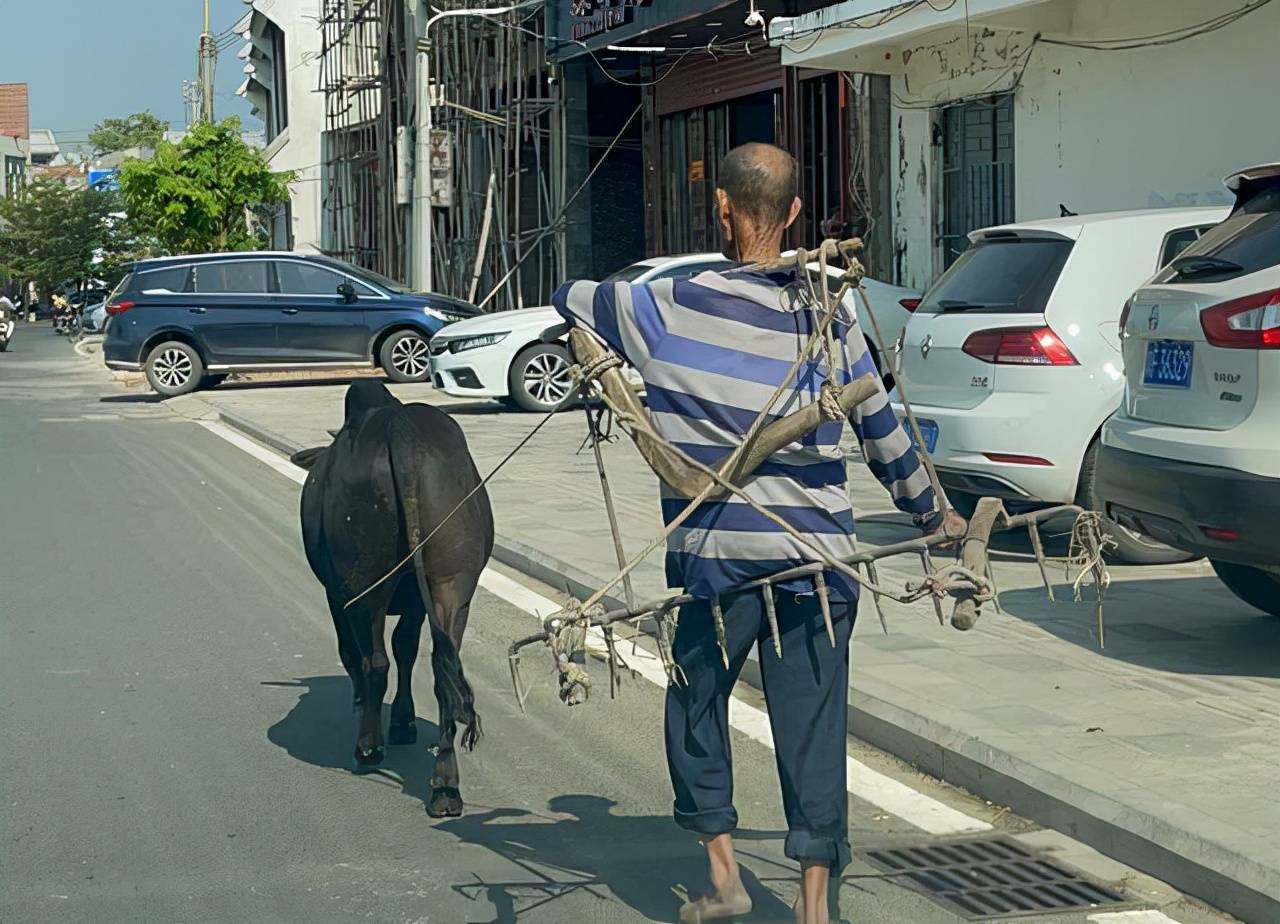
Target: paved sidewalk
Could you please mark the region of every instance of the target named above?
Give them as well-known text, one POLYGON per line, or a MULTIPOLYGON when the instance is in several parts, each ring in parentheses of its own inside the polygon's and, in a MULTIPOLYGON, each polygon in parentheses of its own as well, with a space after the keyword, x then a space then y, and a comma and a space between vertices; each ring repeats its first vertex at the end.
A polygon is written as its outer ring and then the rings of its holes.
MULTIPOLYGON (((1058 586, 1056 606, 1047 601, 1024 539, 1001 544, 995 571, 1006 615, 987 614, 969 634, 939 627, 928 602, 911 608, 885 602, 891 635, 883 635, 869 601, 864 601, 854 646, 853 732, 926 770, 1063 831, 1247 920, 1280 921, 1280 808, 1273 795, 1280 755, 1280 623, 1246 607, 1224 590, 1204 563, 1162 568, 1116 568, 1106 611, 1106 649, 1098 648, 1092 605, 1072 605, 1070 586, 1058 586)), ((580 411, 555 417, 489 485, 505 560, 574 591, 614 575, 616 564, 590 449, 578 452, 586 430, 580 411)), ((292 384, 265 388, 232 386, 169 402, 191 416, 217 412, 269 442, 316 446, 341 424, 343 386, 292 384)), ((426 386, 396 386, 401 398, 439 403, 464 427, 481 473, 488 472, 542 418, 444 398, 426 386)), ((660 533, 655 480, 625 437, 604 450, 629 553, 660 533)), ((851 491, 862 541, 876 545, 911 537, 914 530, 854 456, 851 491)), ((646 598, 665 594, 659 553, 635 572, 636 592, 646 598)), ((906 560, 881 566, 881 579, 898 586, 919 572, 906 560)))

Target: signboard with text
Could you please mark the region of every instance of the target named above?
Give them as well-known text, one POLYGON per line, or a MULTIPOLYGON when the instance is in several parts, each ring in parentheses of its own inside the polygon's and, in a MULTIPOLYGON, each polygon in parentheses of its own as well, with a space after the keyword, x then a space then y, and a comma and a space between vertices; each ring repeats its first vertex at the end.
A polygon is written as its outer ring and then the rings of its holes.
POLYGON ((453 153, 451 132, 437 129, 430 132, 428 143, 429 153, 430 201, 432 206, 446 208, 453 206, 453 153))
POLYGON ((638 35, 690 17, 694 17, 728 5, 729 0, 553 0, 549 5, 549 26, 548 57, 552 60, 565 60, 586 53, 588 48, 595 50, 609 44, 621 44, 638 35))

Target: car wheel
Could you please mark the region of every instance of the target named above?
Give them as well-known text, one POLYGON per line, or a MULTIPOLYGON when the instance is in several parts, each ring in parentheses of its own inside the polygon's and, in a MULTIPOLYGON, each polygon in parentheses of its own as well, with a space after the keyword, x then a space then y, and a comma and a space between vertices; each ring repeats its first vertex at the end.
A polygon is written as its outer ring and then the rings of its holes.
MULTIPOLYGON (((1121 564, 1146 565, 1172 564, 1195 560, 1198 556, 1163 544, 1143 534, 1127 528, 1105 518, 1103 522, 1109 536, 1115 544, 1106 557, 1110 562, 1121 564)), ((1082 465, 1076 500, 1077 505, 1090 510, 1101 510, 1103 506, 1096 492, 1096 465, 1099 443, 1095 441, 1086 452, 1082 465)))
POLYGON ((539 343, 527 349, 516 357, 509 374, 510 396, 518 406, 527 411, 550 412, 564 408, 572 402, 574 395, 574 385, 571 372, 572 362, 568 351, 563 345, 556 343, 539 343))
POLYGON ((227 378, 228 373, 222 373, 218 374, 208 374, 203 376, 200 381, 199 388, 205 390, 216 388, 219 385, 227 378))
POLYGON ((1210 564, 1221 581, 1235 596, 1244 602, 1264 612, 1274 616, 1280 616, 1280 575, 1256 567, 1219 561, 1210 559, 1210 564))
POLYGON ((402 330, 393 334, 384 341, 380 353, 381 366, 392 381, 406 383, 427 381, 430 377, 429 345, 427 337, 416 330, 402 330))
POLYGON ((151 388, 159 394, 169 397, 185 394, 193 391, 198 387, 204 371, 204 365, 198 353, 188 344, 177 341, 168 341, 160 344, 151 351, 144 364, 145 372, 151 388))

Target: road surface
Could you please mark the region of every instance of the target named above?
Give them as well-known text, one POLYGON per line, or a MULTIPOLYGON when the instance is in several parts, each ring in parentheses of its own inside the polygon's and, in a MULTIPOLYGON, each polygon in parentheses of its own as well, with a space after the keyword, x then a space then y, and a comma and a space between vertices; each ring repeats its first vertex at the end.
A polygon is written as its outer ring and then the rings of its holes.
MULTIPOLYGON (((699 846, 673 825, 661 744, 660 689, 644 679, 631 680, 617 701, 601 694, 573 712, 559 705, 542 658, 529 659, 530 712, 521 716, 510 691, 504 647, 536 623, 525 609, 482 589, 474 607, 463 657, 484 719, 485 739, 461 761, 465 817, 437 823, 424 812, 435 726, 429 660, 423 656, 416 676, 420 745, 389 749, 385 775, 355 776, 349 770, 353 739, 349 684, 339 664, 323 596, 301 557, 295 480, 142 393, 125 391, 45 327, 24 326, 0 364, 0 437, 4 444, 0 500, 0 780, 0 921, 291 921, 572 922, 674 920, 681 893, 705 888, 699 846)), ((796 870, 782 855, 783 826, 772 756, 756 728, 734 738, 743 863, 759 922, 789 920, 796 870)), ((845 917, 860 924, 957 922, 963 919, 881 876, 860 859, 849 869, 841 903, 845 917)), ((1019 833, 1033 826, 929 781, 852 742, 850 753, 948 806, 1019 833)), ((883 806, 851 798, 853 845, 926 842, 930 836, 883 806)), ((1170 918, 1115 918, 1116 923, 1221 921, 1190 903, 1166 906, 1170 918)), ((1086 920, 1086 912, 1025 919, 1061 924, 1086 920)))

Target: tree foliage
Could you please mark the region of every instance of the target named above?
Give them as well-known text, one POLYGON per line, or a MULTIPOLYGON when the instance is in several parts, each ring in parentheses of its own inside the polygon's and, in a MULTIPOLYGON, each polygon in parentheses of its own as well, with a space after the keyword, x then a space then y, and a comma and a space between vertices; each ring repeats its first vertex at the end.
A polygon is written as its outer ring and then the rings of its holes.
POLYGON ((170 124, 162 120, 149 111, 144 111, 122 118, 108 118, 97 124, 89 135, 89 142, 98 155, 140 147, 154 149, 159 145, 170 124))
POLYGON ((88 188, 71 188, 59 181, 39 179, 27 186, 18 197, 0 199, 0 271, 15 279, 33 281, 45 297, 65 283, 101 278, 111 281, 117 276, 121 265, 131 259, 134 243, 124 218, 118 193, 88 188))
POLYGON ((130 159, 123 164, 118 181, 129 217, 138 232, 153 239, 160 250, 172 253, 255 249, 265 244, 265 238, 251 220, 252 209, 286 204, 293 173, 273 173, 261 153, 247 145, 240 136, 240 120, 231 117, 218 124, 197 123, 180 143, 160 142, 151 160, 130 159))

